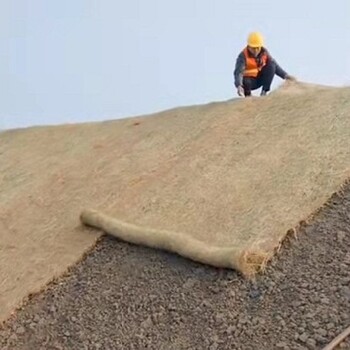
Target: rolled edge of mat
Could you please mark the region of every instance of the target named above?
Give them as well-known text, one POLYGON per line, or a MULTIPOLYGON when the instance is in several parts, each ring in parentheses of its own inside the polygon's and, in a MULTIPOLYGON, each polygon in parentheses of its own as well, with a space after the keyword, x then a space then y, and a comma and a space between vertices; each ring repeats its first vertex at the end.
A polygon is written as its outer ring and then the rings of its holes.
POLYGON ((228 268, 237 270, 250 279, 260 268, 259 264, 255 264, 247 263, 247 254, 239 252, 237 248, 233 247, 217 247, 208 245, 187 235, 180 232, 174 232, 144 227, 125 222, 106 215, 98 211, 91 209, 86 209, 81 212, 80 219, 83 224, 100 229, 106 233, 124 241, 153 248, 169 251, 198 262, 220 268, 228 268))

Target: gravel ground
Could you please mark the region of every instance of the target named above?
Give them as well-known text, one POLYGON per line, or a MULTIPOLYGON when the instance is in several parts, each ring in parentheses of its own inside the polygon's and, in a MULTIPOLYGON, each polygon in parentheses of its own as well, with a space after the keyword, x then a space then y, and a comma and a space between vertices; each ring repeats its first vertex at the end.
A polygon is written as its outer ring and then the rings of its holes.
MULTIPOLYGON (((79 264, 72 269, 71 274, 52 285, 44 292, 32 298, 28 304, 0 329, 0 349, 46 349, 155 349, 159 350, 202 349, 216 350, 223 349, 276 349, 285 350, 320 349, 350 324, 350 186, 342 196, 334 196, 330 205, 324 208, 311 224, 301 228, 298 240, 286 241, 279 256, 269 265, 265 274, 259 276, 255 282, 244 280, 234 271, 215 269, 195 263, 174 255, 121 242, 107 237, 79 264)), ((339 348, 350 349, 350 338, 339 348)))

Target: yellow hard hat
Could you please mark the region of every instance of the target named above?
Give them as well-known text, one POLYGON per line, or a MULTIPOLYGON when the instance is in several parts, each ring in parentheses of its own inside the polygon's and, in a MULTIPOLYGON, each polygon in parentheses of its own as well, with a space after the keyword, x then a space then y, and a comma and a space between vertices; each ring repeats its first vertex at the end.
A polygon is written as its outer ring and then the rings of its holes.
POLYGON ((250 47, 262 47, 264 44, 264 40, 262 34, 258 32, 253 32, 249 34, 247 42, 250 47))

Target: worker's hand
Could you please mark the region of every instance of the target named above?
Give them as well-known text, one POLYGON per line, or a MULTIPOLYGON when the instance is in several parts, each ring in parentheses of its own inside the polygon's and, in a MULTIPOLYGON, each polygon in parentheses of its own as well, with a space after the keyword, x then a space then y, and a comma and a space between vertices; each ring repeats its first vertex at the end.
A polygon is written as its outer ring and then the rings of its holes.
POLYGON ((242 97, 244 97, 244 90, 243 86, 238 86, 237 90, 237 94, 242 97))
POLYGON ((297 80, 295 77, 288 74, 287 74, 285 78, 286 80, 296 82, 294 81, 298 81, 297 80))

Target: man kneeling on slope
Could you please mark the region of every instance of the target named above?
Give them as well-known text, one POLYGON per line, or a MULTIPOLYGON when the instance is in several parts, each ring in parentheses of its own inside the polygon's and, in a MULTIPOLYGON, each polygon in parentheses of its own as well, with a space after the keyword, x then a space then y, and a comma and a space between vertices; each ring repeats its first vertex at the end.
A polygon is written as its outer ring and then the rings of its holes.
POLYGON ((237 92, 239 96, 251 96, 251 91, 262 87, 261 96, 265 96, 270 90, 273 79, 275 74, 283 79, 295 81, 295 78, 286 73, 279 65, 264 46, 264 41, 262 35, 254 31, 253 33, 249 34, 246 48, 240 53, 236 61, 236 64, 234 72, 234 79, 237 92))

